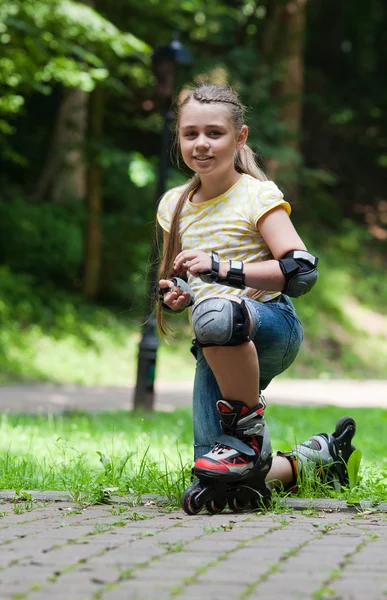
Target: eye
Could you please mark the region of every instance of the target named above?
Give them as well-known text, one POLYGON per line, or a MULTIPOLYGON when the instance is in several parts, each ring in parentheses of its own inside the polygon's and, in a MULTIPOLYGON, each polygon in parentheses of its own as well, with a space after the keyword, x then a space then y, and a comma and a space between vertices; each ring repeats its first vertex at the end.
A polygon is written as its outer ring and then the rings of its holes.
POLYGON ((191 138, 197 135, 196 134, 194 131, 190 131, 185 133, 184 132, 184 137, 191 138))
POLYGON ((214 137, 218 137, 218 136, 222 135, 222 132, 221 132, 217 130, 214 130, 210 131, 210 136, 214 137))

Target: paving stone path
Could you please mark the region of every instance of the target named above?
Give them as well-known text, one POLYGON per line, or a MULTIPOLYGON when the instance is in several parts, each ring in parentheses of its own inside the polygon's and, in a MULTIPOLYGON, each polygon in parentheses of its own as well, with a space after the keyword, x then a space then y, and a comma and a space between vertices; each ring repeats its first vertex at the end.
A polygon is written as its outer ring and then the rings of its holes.
POLYGON ((374 600, 387 598, 387 514, 371 509, 347 511, 309 509, 266 514, 232 514, 188 516, 181 511, 162 508, 151 501, 137 507, 121 504, 82 507, 70 502, 42 502, 30 501, 20 503, 3 500, 0 504, 0 600, 172 600, 180 598, 187 600, 242 600, 251 598, 297 600, 374 600))

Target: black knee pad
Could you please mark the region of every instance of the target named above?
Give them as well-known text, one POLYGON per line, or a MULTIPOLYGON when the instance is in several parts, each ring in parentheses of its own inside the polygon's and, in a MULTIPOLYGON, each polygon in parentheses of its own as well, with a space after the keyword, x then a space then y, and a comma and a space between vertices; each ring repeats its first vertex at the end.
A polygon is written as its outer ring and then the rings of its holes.
POLYGON ((239 345, 250 339, 249 334, 250 320, 248 311, 244 301, 239 303, 223 296, 219 297, 207 298, 195 305, 192 312, 192 323, 195 336, 194 344, 201 347, 220 346, 234 346, 239 345))

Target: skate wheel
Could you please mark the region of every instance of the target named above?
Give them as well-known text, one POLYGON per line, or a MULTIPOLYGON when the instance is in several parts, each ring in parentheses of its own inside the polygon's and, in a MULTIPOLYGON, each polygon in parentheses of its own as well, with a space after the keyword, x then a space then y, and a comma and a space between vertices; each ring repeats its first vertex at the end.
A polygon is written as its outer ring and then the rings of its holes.
POLYGON ((230 509, 234 512, 239 513, 244 512, 249 509, 250 505, 250 497, 241 490, 229 494, 228 501, 228 505, 230 509))
POLYGON ((332 435, 336 438, 340 438, 347 430, 350 435, 350 439, 352 439, 356 432, 356 424, 353 418, 348 416, 343 416, 345 417, 340 418, 336 425, 335 431, 332 435))
POLYGON ((203 506, 200 502, 197 501, 197 497, 202 490, 202 488, 198 486, 187 489, 182 496, 181 505, 184 511, 189 515, 194 515, 198 514, 201 510, 203 506))
POLYGON ((224 509, 226 505, 226 500, 220 499, 221 498, 216 498, 214 499, 208 500, 205 502, 205 506, 207 510, 210 514, 216 514, 221 513, 224 509))
POLYGON ((272 491, 270 486, 265 482, 265 487, 259 491, 257 490, 256 494, 252 495, 250 500, 252 508, 256 510, 264 510, 269 508, 271 501, 272 491))

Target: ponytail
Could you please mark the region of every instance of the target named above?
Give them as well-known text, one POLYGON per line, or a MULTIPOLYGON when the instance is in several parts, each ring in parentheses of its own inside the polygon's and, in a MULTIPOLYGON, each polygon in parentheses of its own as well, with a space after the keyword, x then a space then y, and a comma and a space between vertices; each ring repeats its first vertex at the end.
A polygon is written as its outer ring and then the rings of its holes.
POLYGON ((254 153, 250 147, 246 143, 240 150, 236 152, 235 160, 234 164, 236 170, 240 173, 244 173, 249 175, 261 181, 267 181, 267 178, 263 171, 257 165, 254 153))
MULTIPOLYGON (((249 175, 260 181, 267 181, 267 178, 265 174, 257 165, 254 153, 250 147, 246 144, 238 151, 237 151, 234 164, 236 169, 239 173, 244 173, 249 175)), ((244 295, 255 300, 258 300, 264 296, 265 292, 261 290, 257 290, 252 288, 248 288, 244 295)))
MULTIPOLYGON (((159 273, 159 279, 169 279, 176 275, 173 268, 174 261, 176 257, 181 251, 181 240, 179 232, 180 216, 184 206, 187 200, 190 196, 200 185, 200 177, 196 175, 188 181, 188 182, 180 196, 176 205, 168 236, 168 243, 163 245, 163 253, 160 264, 159 273)), ((171 332, 165 321, 160 301, 158 302, 156 311, 157 323, 160 333, 164 336, 171 332)))

